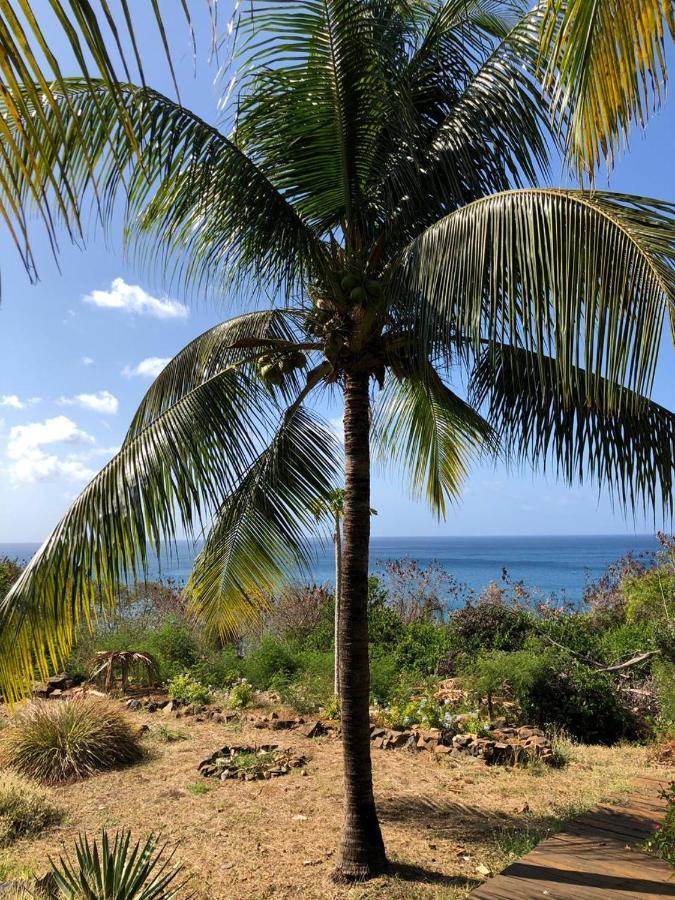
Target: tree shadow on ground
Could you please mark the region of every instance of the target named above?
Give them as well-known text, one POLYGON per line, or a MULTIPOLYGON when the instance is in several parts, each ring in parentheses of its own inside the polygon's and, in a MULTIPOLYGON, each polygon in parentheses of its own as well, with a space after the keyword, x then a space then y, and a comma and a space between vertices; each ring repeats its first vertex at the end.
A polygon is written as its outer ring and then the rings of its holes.
POLYGON ((391 877, 409 883, 434 885, 449 888, 459 888, 470 890, 482 884, 482 880, 463 875, 451 875, 421 866, 394 860, 389 863, 387 874, 391 877))

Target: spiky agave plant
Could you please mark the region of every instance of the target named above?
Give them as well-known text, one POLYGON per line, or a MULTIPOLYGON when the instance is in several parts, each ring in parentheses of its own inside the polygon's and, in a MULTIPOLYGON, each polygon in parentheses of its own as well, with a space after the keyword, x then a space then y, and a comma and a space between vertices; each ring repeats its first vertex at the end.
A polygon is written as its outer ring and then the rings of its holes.
POLYGON ((100 842, 90 840, 86 834, 78 836, 75 849, 75 860, 71 860, 67 852, 56 862, 50 859, 53 878, 59 897, 69 900, 169 900, 180 896, 187 897, 184 892, 187 881, 176 882, 183 871, 183 866, 172 866, 175 849, 167 854, 167 844, 160 844, 157 836, 150 834, 142 845, 140 840, 131 846, 131 831, 116 832, 112 844, 107 829, 102 829, 100 842))
MULTIPOLYGON (((240 71, 228 134, 147 86, 88 79, 51 84, 43 102, 33 85, 23 95, 39 149, 33 165, 45 195, 77 208, 95 191, 101 216, 111 212, 120 192, 128 202, 128 236, 146 257, 193 292, 272 296, 274 304, 222 323, 194 340, 160 374, 142 402, 120 451, 86 488, 0 605, 0 677, 5 691, 18 693, 35 670, 59 664, 96 602, 113 602, 115 585, 143 569, 149 551, 181 533, 208 532, 190 584, 194 613, 223 635, 258 616, 266 596, 308 555, 316 504, 343 480, 341 451, 330 430, 308 406, 316 397, 336 393, 344 403, 344 518, 340 624, 342 719, 345 771, 345 825, 336 874, 357 879, 381 870, 386 860, 374 803, 369 748, 367 596, 371 453, 402 470, 440 516, 457 495, 473 454, 501 447, 510 458, 553 468, 568 482, 592 476, 630 509, 642 503, 671 514, 675 417, 649 398, 665 317, 675 316, 675 207, 659 201, 610 193, 539 187, 556 135, 570 125, 569 105, 551 136, 552 111, 561 108, 541 83, 542 6, 517 21, 500 15, 505 4, 459 0, 413 4, 372 0, 271 1, 249 4, 237 27, 240 71), (452 388, 468 379, 468 401, 452 388)), ((5 106, 3 121, 12 143, 0 171, 27 204, 33 196, 21 168, 34 146, 5 106)))

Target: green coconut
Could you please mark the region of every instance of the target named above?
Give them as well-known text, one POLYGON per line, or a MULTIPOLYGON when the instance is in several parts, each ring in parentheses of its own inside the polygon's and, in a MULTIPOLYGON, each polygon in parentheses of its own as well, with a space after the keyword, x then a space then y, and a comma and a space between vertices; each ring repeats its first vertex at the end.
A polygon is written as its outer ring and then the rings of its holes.
POLYGON ((366 281, 365 286, 367 293, 374 297, 379 297, 382 293, 382 285, 380 281, 374 279, 370 279, 366 281))
POLYGON ((350 299, 354 302, 358 303, 362 303, 366 298, 366 292, 363 286, 356 286, 350 293, 350 299))
POLYGON ((356 288, 358 284, 358 280, 355 276, 351 274, 347 274, 342 278, 341 283, 341 287, 344 292, 349 292, 356 288))

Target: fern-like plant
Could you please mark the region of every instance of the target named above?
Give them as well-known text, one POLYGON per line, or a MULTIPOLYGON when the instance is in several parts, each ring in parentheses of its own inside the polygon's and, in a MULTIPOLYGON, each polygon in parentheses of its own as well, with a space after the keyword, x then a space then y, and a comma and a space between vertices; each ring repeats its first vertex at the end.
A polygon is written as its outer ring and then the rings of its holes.
POLYGON ((92 843, 86 835, 81 835, 76 842, 76 857, 73 861, 67 853, 56 863, 50 859, 53 877, 60 897, 70 900, 168 900, 179 897, 187 880, 177 881, 184 867, 172 865, 175 850, 166 854, 166 844, 160 846, 156 835, 150 834, 143 844, 138 840, 132 847, 130 831, 117 832, 112 843, 107 831, 102 829, 100 845, 95 839, 92 843))

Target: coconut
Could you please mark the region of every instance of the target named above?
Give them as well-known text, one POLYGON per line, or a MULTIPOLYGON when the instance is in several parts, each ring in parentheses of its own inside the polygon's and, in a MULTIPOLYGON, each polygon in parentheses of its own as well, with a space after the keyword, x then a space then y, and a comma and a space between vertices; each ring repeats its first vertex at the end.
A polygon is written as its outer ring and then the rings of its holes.
POLYGON ((286 374, 291 372, 296 367, 293 360, 293 356, 287 356, 281 361, 280 366, 282 373, 286 374))
POLYGON ((366 281, 365 287, 367 292, 372 296, 377 297, 381 296, 382 292, 382 285, 380 281, 374 279, 370 279, 366 281))
POLYGON ((350 299, 354 302, 360 303, 366 300, 366 293, 365 289, 361 286, 356 286, 350 293, 350 299))
POLYGON ((341 287, 344 292, 349 292, 356 288, 358 284, 358 279, 354 275, 350 274, 346 274, 341 281, 341 287))

